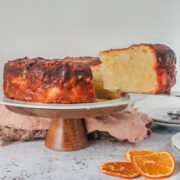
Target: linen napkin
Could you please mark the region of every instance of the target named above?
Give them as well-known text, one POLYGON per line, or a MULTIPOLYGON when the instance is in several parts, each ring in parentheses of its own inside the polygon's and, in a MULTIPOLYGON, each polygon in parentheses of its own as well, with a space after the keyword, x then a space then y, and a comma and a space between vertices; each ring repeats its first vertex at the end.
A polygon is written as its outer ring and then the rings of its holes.
MULTIPOLYGON (((131 107, 129 107, 116 113, 112 114, 94 118, 88 117, 89 118, 84 118, 84 122, 86 130, 87 130, 87 134, 91 133, 95 131, 103 132, 107 132, 116 139, 121 140, 119 141, 126 140, 134 143, 142 141, 145 138, 149 137, 151 133, 150 128, 152 121, 147 115, 140 112, 136 109, 131 107)), ((21 141, 30 140, 41 139, 45 138, 48 129, 50 125, 51 119, 47 118, 34 117, 22 115, 12 112, 2 105, 0 105, 0 144, 3 145, 13 141, 21 141)))
POLYGON ((96 131, 96 130, 104 132, 107 132, 112 136, 121 141, 126 140, 133 143, 137 143, 150 136, 151 132, 150 127, 152 123, 152 119, 151 119, 145 114, 138 111, 134 108, 129 107, 116 113, 99 117, 93 118, 85 118, 85 123, 88 134, 89 133, 96 131))

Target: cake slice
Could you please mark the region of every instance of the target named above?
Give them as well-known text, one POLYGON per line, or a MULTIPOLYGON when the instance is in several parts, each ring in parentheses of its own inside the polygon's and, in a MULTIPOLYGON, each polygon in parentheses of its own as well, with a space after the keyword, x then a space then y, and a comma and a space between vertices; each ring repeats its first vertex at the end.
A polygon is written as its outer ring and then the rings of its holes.
POLYGON ((164 45, 158 44, 140 44, 138 45, 133 45, 128 48, 122 49, 113 49, 105 51, 100 51, 100 59, 102 62, 102 66, 101 64, 102 69, 103 83, 104 88, 113 91, 119 90, 123 92, 148 93, 149 94, 160 94, 158 93, 166 94, 170 93, 171 87, 175 84, 176 80, 176 69, 175 71, 176 58, 175 53, 168 47, 164 45))

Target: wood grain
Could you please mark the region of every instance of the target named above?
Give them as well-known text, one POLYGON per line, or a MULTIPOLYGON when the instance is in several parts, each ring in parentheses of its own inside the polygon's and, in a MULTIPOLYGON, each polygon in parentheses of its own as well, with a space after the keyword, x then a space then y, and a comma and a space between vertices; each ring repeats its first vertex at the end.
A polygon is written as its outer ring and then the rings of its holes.
POLYGON ((58 151, 73 151, 82 149, 87 147, 88 145, 87 137, 86 134, 85 130, 83 126, 82 119, 71 119, 55 118, 54 120, 53 118, 45 141, 45 145, 49 148, 58 151))

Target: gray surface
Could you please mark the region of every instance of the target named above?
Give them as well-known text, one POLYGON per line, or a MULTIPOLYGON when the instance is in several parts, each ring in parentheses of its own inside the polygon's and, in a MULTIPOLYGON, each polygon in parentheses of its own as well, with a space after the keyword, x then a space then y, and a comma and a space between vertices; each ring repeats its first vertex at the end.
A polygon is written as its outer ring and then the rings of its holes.
MULTIPOLYGON (((127 143, 118 143, 107 141, 100 140, 92 142, 87 149, 75 152, 55 152, 48 149, 44 146, 44 142, 42 141, 19 143, 12 144, 8 146, 0 148, 0 180, 11 180, 13 179, 18 180, 57 180, 78 180, 82 179, 89 180, 112 180, 116 178, 105 175, 99 172, 99 165, 103 162, 111 161, 124 160, 124 154, 129 148, 149 149, 158 150, 156 151, 167 150, 172 151, 177 160, 178 167, 177 173, 173 177, 168 179, 175 180, 180 180, 180 173, 179 169, 180 161, 180 155, 173 150, 170 145, 170 139, 172 135, 177 132, 175 130, 160 128, 155 128, 152 137, 136 145, 131 144, 127 143)), ((137 179, 143 179, 142 177, 137 179)))

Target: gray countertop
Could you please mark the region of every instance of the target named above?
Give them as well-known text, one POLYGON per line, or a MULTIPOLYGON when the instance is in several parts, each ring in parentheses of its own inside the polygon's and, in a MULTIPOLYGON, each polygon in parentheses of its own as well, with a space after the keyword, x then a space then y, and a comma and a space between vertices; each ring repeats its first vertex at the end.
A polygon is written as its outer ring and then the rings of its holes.
MULTIPOLYGON (((138 144, 132 144, 124 142, 114 142, 103 140, 91 141, 89 147, 83 150, 74 152, 58 152, 52 151, 48 149, 44 146, 44 141, 36 141, 32 142, 16 143, 0 148, 0 180, 60 180, 78 180, 82 179, 89 180, 114 180, 118 178, 105 175, 99 172, 99 165, 104 162, 111 161, 124 160, 124 154, 129 148, 149 149, 158 150, 156 151, 168 150, 172 152, 175 156, 178 164, 177 171, 175 175, 168 179, 175 180, 180 180, 180 173, 179 169, 180 163, 180 155, 171 148, 170 140, 172 135, 178 131, 159 127, 153 127, 153 133, 151 137, 138 144)), ((139 179, 144 179, 142 178, 136 178, 139 179)))

